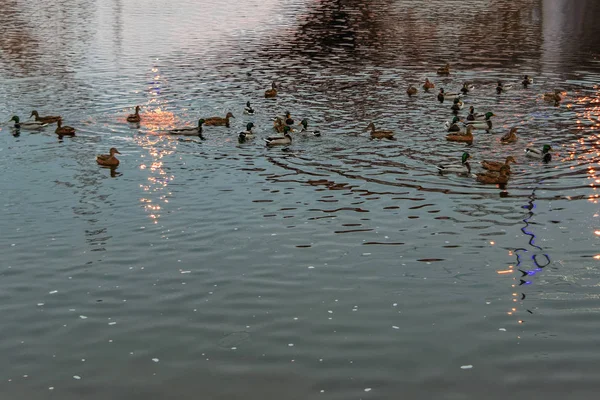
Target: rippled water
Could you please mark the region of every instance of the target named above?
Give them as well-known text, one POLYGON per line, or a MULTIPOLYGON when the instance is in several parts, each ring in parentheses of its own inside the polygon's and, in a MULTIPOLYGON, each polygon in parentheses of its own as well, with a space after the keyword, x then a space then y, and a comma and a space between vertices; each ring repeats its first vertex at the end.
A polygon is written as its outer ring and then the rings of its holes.
POLYGON ((459 1, 253 1, 229 2, 88 0, 27 2, 16 0, 0 3, 0 118, 56 113, 79 132, 74 138, 57 139, 52 126, 39 133, 16 132, 5 123, 0 130, 1 260, 0 398, 15 399, 199 399, 507 398, 587 399, 596 396, 600 220, 597 189, 600 140, 599 2, 589 0, 459 1), (446 143, 442 123, 451 117, 449 102, 437 103, 434 92, 406 98, 408 82, 420 86, 426 76, 447 89, 456 91, 465 80, 477 87, 464 101, 479 111, 494 110, 494 135, 477 132, 473 145, 446 143), (466 149, 477 173, 479 160, 517 156, 507 188, 479 184, 471 177, 436 175, 435 164, 457 161, 466 149), (322 131, 322 138, 296 138, 288 150, 263 148, 261 138, 273 134, 271 118, 288 110, 322 131), (206 127, 206 141, 163 136, 159 131, 232 111, 232 128, 206 127), (524 157, 524 147, 553 144, 553 161, 547 165, 524 157), (121 165, 114 171, 97 167, 94 157, 112 147, 120 149, 121 165), (525 72, 534 78, 534 86, 496 95, 495 81, 517 82, 525 72), (370 121, 396 132, 397 141, 371 141, 364 130, 370 121), (240 145, 236 135, 250 120, 256 124, 257 139, 240 145), (566 96, 558 107, 543 101, 541 94, 559 87, 566 96), (498 138, 514 125, 520 127, 518 143, 501 146, 498 138), (143 107, 140 127, 126 123, 125 117, 138 104, 143 107), (262 98, 273 79, 281 85, 276 101, 262 98), (449 61, 453 69, 450 77, 436 77, 435 69, 449 61), (258 112, 250 117, 241 113, 248 99, 258 112))

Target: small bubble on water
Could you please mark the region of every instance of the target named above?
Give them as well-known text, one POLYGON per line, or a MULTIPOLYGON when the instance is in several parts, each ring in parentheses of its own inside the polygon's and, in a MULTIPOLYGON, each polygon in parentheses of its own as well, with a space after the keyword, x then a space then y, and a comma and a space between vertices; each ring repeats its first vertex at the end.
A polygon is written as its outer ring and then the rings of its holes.
POLYGON ((160 362, 159 361, 159 359, 157 358, 153 358, 152 361, 156 363, 160 362))
POLYGON ((373 389, 371 388, 365 388, 364 390, 365 392, 369 392, 373 389))
POLYGON ((76 375, 74 375, 73 378, 77 380, 80 380, 82 378, 80 376, 76 375))

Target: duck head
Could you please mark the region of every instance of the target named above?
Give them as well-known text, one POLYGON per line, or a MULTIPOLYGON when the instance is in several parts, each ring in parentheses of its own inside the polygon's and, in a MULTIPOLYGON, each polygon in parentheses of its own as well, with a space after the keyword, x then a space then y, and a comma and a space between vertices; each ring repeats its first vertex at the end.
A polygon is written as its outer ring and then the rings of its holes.
POLYGON ((109 152, 112 157, 115 154, 121 154, 117 149, 113 147, 114 148, 110 148, 109 152))
POLYGON ((308 123, 307 119, 303 119, 300 123, 300 126, 301 124, 306 131, 308 124, 308 123))
POLYGON ((251 130, 254 126, 255 125, 251 122, 246 125, 246 129, 247 131, 251 131, 251 130))
POLYGON ((517 164, 516 159, 512 156, 508 156, 505 161, 506 166, 507 165, 511 163, 517 164))
POLYGON ((493 116, 494 116, 496 115, 492 112, 487 112, 485 115, 485 119, 488 120, 493 116))
POLYGON ((30 117, 37 116, 35 117, 39 117, 39 115, 37 111, 35 110, 34 109, 31 113, 30 117))
POLYGON ((198 126, 200 129, 205 122, 205 120, 203 119, 199 119, 198 122, 198 126))
POLYGON ((467 162, 471 157, 469 153, 468 152, 464 152, 462 155, 461 161, 462 159, 462 164, 468 163, 467 162))
POLYGON ((546 144, 546 145, 543 146, 542 151, 543 154, 549 153, 552 149, 552 147, 551 146, 546 144))
POLYGON ((226 116, 226 118, 235 118, 233 114, 230 112, 228 112, 226 116))
POLYGON ((12 116, 12 118, 8 121, 11 122, 9 121, 13 121, 16 123, 14 124, 19 124, 20 120, 18 116, 14 115, 16 116, 12 116))

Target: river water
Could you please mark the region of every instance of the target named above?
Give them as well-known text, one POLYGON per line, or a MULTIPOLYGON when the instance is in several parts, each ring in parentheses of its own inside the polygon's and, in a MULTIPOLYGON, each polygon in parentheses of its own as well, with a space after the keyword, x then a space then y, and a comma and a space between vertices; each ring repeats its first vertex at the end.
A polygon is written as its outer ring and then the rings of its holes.
POLYGON ((53 125, 40 132, 14 131, 7 122, 0 129, 0 283, 0 398, 5 399, 505 399, 589 399, 598 396, 600 217, 597 169, 600 163, 600 2, 589 0, 280 1, 96 0, 13 0, 0 3, 0 117, 58 114, 78 132, 74 138, 57 138, 53 125), (477 132, 473 145, 447 143, 442 123, 451 117, 449 102, 437 103, 435 93, 406 97, 409 82, 420 87, 426 76, 451 91, 466 81, 472 81, 476 89, 464 98, 465 105, 495 112, 493 134, 477 132), (480 172, 478 161, 516 156, 507 188, 477 183, 473 177, 437 175, 435 165, 458 160, 463 151, 471 153, 474 172, 480 172), (289 149, 263 147, 261 138, 273 134, 271 117, 288 111, 322 131, 322 137, 295 138, 289 149), (159 131, 232 111, 232 127, 206 127, 204 141, 162 135, 159 131), (115 170, 97 167, 94 155, 118 147, 122 164, 115 170), (364 130, 370 121, 395 132, 397 141, 371 141, 364 130), (524 158, 525 147, 553 146, 551 163, 524 158), (252 120, 258 138, 240 145, 236 135, 252 120), (514 125, 520 127, 517 143, 500 146, 498 138, 514 125), (541 93, 561 88, 564 98, 558 107, 543 101, 541 93), (135 105, 142 106, 140 126, 124 121, 135 105), (513 90, 497 96, 496 80, 517 83, 513 90), (280 86, 276 100, 262 98, 274 79, 280 86), (526 90, 517 85, 524 73, 533 77, 535 83, 526 90), (435 70, 449 61, 452 75, 436 77, 435 70), (254 117, 241 113, 248 99, 256 110, 254 117))

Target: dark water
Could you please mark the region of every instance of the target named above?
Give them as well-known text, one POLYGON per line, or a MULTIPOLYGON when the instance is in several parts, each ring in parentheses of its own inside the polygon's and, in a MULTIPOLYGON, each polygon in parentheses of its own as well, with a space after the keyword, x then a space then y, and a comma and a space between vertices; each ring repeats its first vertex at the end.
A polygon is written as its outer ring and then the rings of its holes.
POLYGON ((598 389, 600 214, 598 203, 600 129, 600 3, 592 0, 502 1, 248 1, 230 2, 89 0, 27 2, 14 0, 0 3, 0 118, 5 121, 16 113, 24 120, 34 108, 42 114, 60 114, 79 134, 59 141, 52 126, 39 133, 14 132, 7 123, 0 130, 0 245, 2 249, 0 305, 0 398, 5 399, 490 399, 595 399, 598 389), (449 103, 439 104, 432 93, 406 97, 408 82, 420 86, 426 76, 452 91, 467 79, 477 87, 464 104, 496 112, 493 135, 477 132, 473 146, 445 142, 442 122, 450 118, 449 103), (456 161, 464 150, 471 152, 476 173, 477 161, 514 155, 518 160, 506 189, 480 184, 470 177, 436 175, 435 164, 456 161), (289 150, 263 148, 260 138, 272 134, 270 118, 287 110, 323 131, 322 138, 296 138, 289 150), (205 128, 205 141, 179 141, 158 131, 230 111, 236 116, 230 128, 205 128), (114 171, 97 167, 94 157, 112 147, 121 150, 121 165, 114 171), (547 165, 524 157, 524 147, 553 144, 553 161, 547 165), (495 81, 516 82, 525 72, 534 78, 534 86, 495 95, 495 81), (398 141, 370 141, 364 130, 369 122, 395 131, 398 141), (256 124, 257 139, 239 146, 235 136, 250 120, 256 124), (559 87, 566 96, 557 108, 543 101, 541 94, 559 87), (501 146, 498 138, 512 126, 520 127, 518 143, 501 146), (141 127, 126 124, 125 117, 137 103, 143 107, 141 127), (261 97, 273 79, 281 85, 276 101, 261 97), (435 69, 449 61, 453 69, 450 77, 436 77, 435 69), (246 100, 251 100, 258 113, 251 117, 241 114, 246 100))

